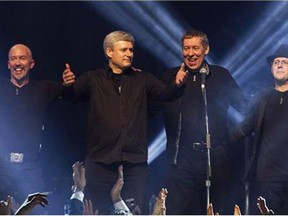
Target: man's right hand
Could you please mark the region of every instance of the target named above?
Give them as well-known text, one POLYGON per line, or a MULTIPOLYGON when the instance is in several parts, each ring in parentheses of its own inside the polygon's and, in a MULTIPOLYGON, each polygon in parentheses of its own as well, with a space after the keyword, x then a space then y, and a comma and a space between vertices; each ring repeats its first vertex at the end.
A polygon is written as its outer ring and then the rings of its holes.
POLYGON ((66 67, 62 75, 63 81, 63 86, 68 87, 72 85, 75 81, 75 76, 73 72, 71 71, 70 66, 67 62, 65 65, 65 67, 66 67))
POLYGON ((180 87, 187 81, 189 73, 187 73, 185 69, 185 65, 186 64, 182 63, 179 70, 178 71, 176 75, 175 83, 177 87, 180 87))

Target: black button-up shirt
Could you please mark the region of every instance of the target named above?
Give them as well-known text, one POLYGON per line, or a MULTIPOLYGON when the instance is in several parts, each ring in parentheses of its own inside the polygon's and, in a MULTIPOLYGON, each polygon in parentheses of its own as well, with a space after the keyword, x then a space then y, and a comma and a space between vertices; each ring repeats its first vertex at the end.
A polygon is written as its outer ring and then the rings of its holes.
POLYGON ((175 99, 181 95, 183 87, 178 88, 173 84, 167 86, 153 76, 151 74, 130 68, 124 71, 121 77, 117 77, 116 81, 111 69, 109 67, 93 71, 89 71, 81 75, 76 81, 72 87, 64 89, 63 95, 64 99, 75 99, 88 102, 88 109, 87 144, 86 159, 96 162, 100 162, 108 164, 118 161, 127 161, 133 163, 147 162, 147 104, 148 100, 166 101, 175 99))

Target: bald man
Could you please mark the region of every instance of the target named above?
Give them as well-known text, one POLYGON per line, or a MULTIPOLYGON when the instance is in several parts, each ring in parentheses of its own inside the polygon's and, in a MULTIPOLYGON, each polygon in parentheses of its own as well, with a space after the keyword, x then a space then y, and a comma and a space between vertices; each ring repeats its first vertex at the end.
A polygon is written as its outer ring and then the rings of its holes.
POLYGON ((0 85, 0 146, 1 150, 0 155, 0 182, 1 180, 0 192, 1 196, 9 194, 15 197, 18 202, 22 201, 28 194, 44 190, 44 188, 40 163, 41 142, 44 114, 46 109, 49 104, 58 98, 58 94, 61 89, 61 84, 53 81, 43 81, 35 82, 30 80, 29 77, 31 70, 35 65, 31 50, 25 44, 16 44, 10 50, 8 56, 8 68, 10 71, 10 79, 0 78, 0 85))

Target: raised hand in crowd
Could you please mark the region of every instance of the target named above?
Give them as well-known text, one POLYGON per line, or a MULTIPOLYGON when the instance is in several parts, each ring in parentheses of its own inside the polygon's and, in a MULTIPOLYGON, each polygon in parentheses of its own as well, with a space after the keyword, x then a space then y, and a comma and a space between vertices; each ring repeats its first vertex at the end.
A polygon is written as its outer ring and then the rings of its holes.
POLYGON ((83 163, 79 161, 76 161, 72 166, 73 174, 72 172, 73 184, 71 190, 72 190, 72 194, 70 198, 66 203, 64 206, 64 214, 67 215, 74 215, 87 214, 91 215, 90 213, 90 209, 84 202, 84 191, 86 184, 85 169, 83 163), (89 213, 85 212, 89 211, 89 213))
POLYGON ((133 210, 132 210, 130 210, 124 201, 121 196, 121 192, 124 185, 123 167, 121 164, 118 168, 118 177, 111 191, 111 197, 114 207, 114 213, 116 214, 133 215, 132 211, 133 211, 135 215, 139 211, 134 211, 137 206, 133 206, 133 210))
POLYGON ((76 192, 77 191, 81 191, 83 192, 85 188, 86 184, 85 169, 85 168, 82 162, 77 161, 77 162, 74 163, 72 167, 73 171, 73 177, 74 185, 72 187, 72 191, 76 192))
POLYGON ((263 197, 259 196, 257 199, 257 206, 260 211, 262 215, 272 215, 274 214, 273 210, 269 209, 267 206, 266 201, 263 197))
POLYGON ((123 168, 123 167, 121 164, 118 169, 118 178, 115 183, 111 191, 111 196, 113 204, 118 203, 116 202, 122 201, 121 192, 124 185, 123 168))
MULTIPOLYGON (((208 206, 207 211, 207 215, 214 215, 214 212, 213 208, 213 204, 211 202, 208 206)), ((234 215, 241 215, 241 211, 239 206, 236 204, 234 206, 234 215)), ((220 215, 217 211, 217 213, 215 215, 220 215)))
POLYGON ((30 214, 33 209, 36 205, 40 205, 44 207, 47 205, 48 205, 47 194, 48 193, 42 193, 36 192, 38 193, 29 194, 25 201, 24 201, 20 207, 16 212, 15 215, 26 215, 30 214))
POLYGON ((235 203, 234 210, 234 215, 241 215, 241 211, 239 206, 236 204, 235 203))
POLYGON ((156 198, 156 199, 153 210, 152 215, 166 215, 166 207, 165 202, 168 194, 168 190, 166 188, 162 188, 159 193, 157 197, 156 198))
MULTIPOLYGON (((213 205, 211 202, 208 206, 207 211, 207 215, 214 215, 213 205)), ((215 215, 219 215, 218 211, 215 215)))
POLYGON ((83 205, 83 210, 82 214, 85 215, 98 215, 99 212, 97 208, 95 211, 94 213, 94 211, 93 204, 91 200, 89 200, 85 199, 83 205))
POLYGON ((11 199, 12 197, 8 195, 7 200, 8 201, 0 201, 0 215, 10 215, 11 213, 11 199))

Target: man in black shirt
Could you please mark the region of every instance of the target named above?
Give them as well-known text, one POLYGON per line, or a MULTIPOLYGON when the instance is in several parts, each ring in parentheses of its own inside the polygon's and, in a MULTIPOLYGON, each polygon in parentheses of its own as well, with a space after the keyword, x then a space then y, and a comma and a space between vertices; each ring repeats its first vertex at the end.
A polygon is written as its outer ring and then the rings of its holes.
POLYGON ((35 192, 44 190, 44 186, 40 164, 41 142, 44 120, 44 114, 47 107, 50 103, 56 99, 61 89, 61 83, 46 81, 33 82, 29 78, 30 71, 34 68, 35 62, 33 59, 31 50, 26 45, 20 44, 16 44, 10 49, 8 57, 8 68, 10 71, 10 80, 3 78, 0 79, 0 142, 1 148, 0 155, 1 183, 0 192, 2 196, 12 195, 19 201, 23 200, 27 195, 35 192))
MULTIPOLYGON (((288 168, 287 162, 288 150, 288 123, 288 45, 281 45, 277 50, 274 55, 268 57, 267 60, 274 78, 275 82, 274 88, 268 89, 260 93, 256 101, 251 110, 251 114, 237 127, 232 130, 232 142, 255 131, 255 140, 245 176, 247 180, 255 183, 255 187, 252 193, 254 204, 257 197, 262 196, 265 198, 269 206, 274 210, 275 214, 288 214, 288 168)), ((252 208, 252 214, 259 214, 258 209, 252 208)))
MULTIPOLYGON (((122 193, 124 200, 133 199, 140 207, 143 214, 148 214, 148 204, 146 194, 147 189, 146 184, 148 175, 147 156, 147 140, 146 136, 147 118, 147 101, 150 100, 166 101, 175 99, 182 93, 183 87, 181 87, 187 76, 183 68, 177 73, 176 77, 169 85, 165 85, 150 74, 134 68, 131 65, 133 60, 134 50, 134 39, 132 35, 126 32, 120 31, 115 31, 106 36, 103 44, 104 52, 108 60, 108 66, 98 70, 85 73, 77 79, 73 85, 65 89, 63 93, 64 99, 75 99, 88 102, 88 118, 87 147, 85 164, 87 179, 87 194, 90 194, 93 203, 100 212, 100 214, 107 213, 111 205, 110 191, 117 177, 117 169, 121 163, 124 169, 125 185, 122 193)), ((63 74, 64 85, 69 86, 74 82, 75 77, 67 63, 66 68, 63 74)))
POLYGON ((175 101, 165 104, 164 109, 164 118, 167 137, 167 154, 170 165, 169 170, 168 187, 169 195, 167 199, 167 213, 175 215, 178 214, 207 214, 207 195, 205 183, 207 179, 207 152, 206 139, 208 135, 210 136, 211 146, 210 151, 211 159, 212 177, 209 177, 211 184, 209 196, 210 200, 213 204, 214 208, 222 214, 228 213, 224 210, 227 205, 227 192, 230 181, 230 164, 226 149, 224 145, 227 141, 226 135, 228 119, 228 107, 233 106, 237 111, 242 111, 245 98, 241 90, 233 78, 228 70, 220 66, 212 65, 205 60, 205 56, 209 53, 209 42, 207 36, 204 32, 192 29, 184 34, 181 40, 182 44, 182 51, 184 62, 181 66, 168 70, 164 75, 163 79, 167 83, 174 79, 177 72, 184 64, 189 75, 183 95, 175 101), (204 97, 203 90, 206 90, 209 125, 208 123, 209 134, 207 134, 206 127, 204 97), (203 83, 206 87, 203 89, 203 83))

